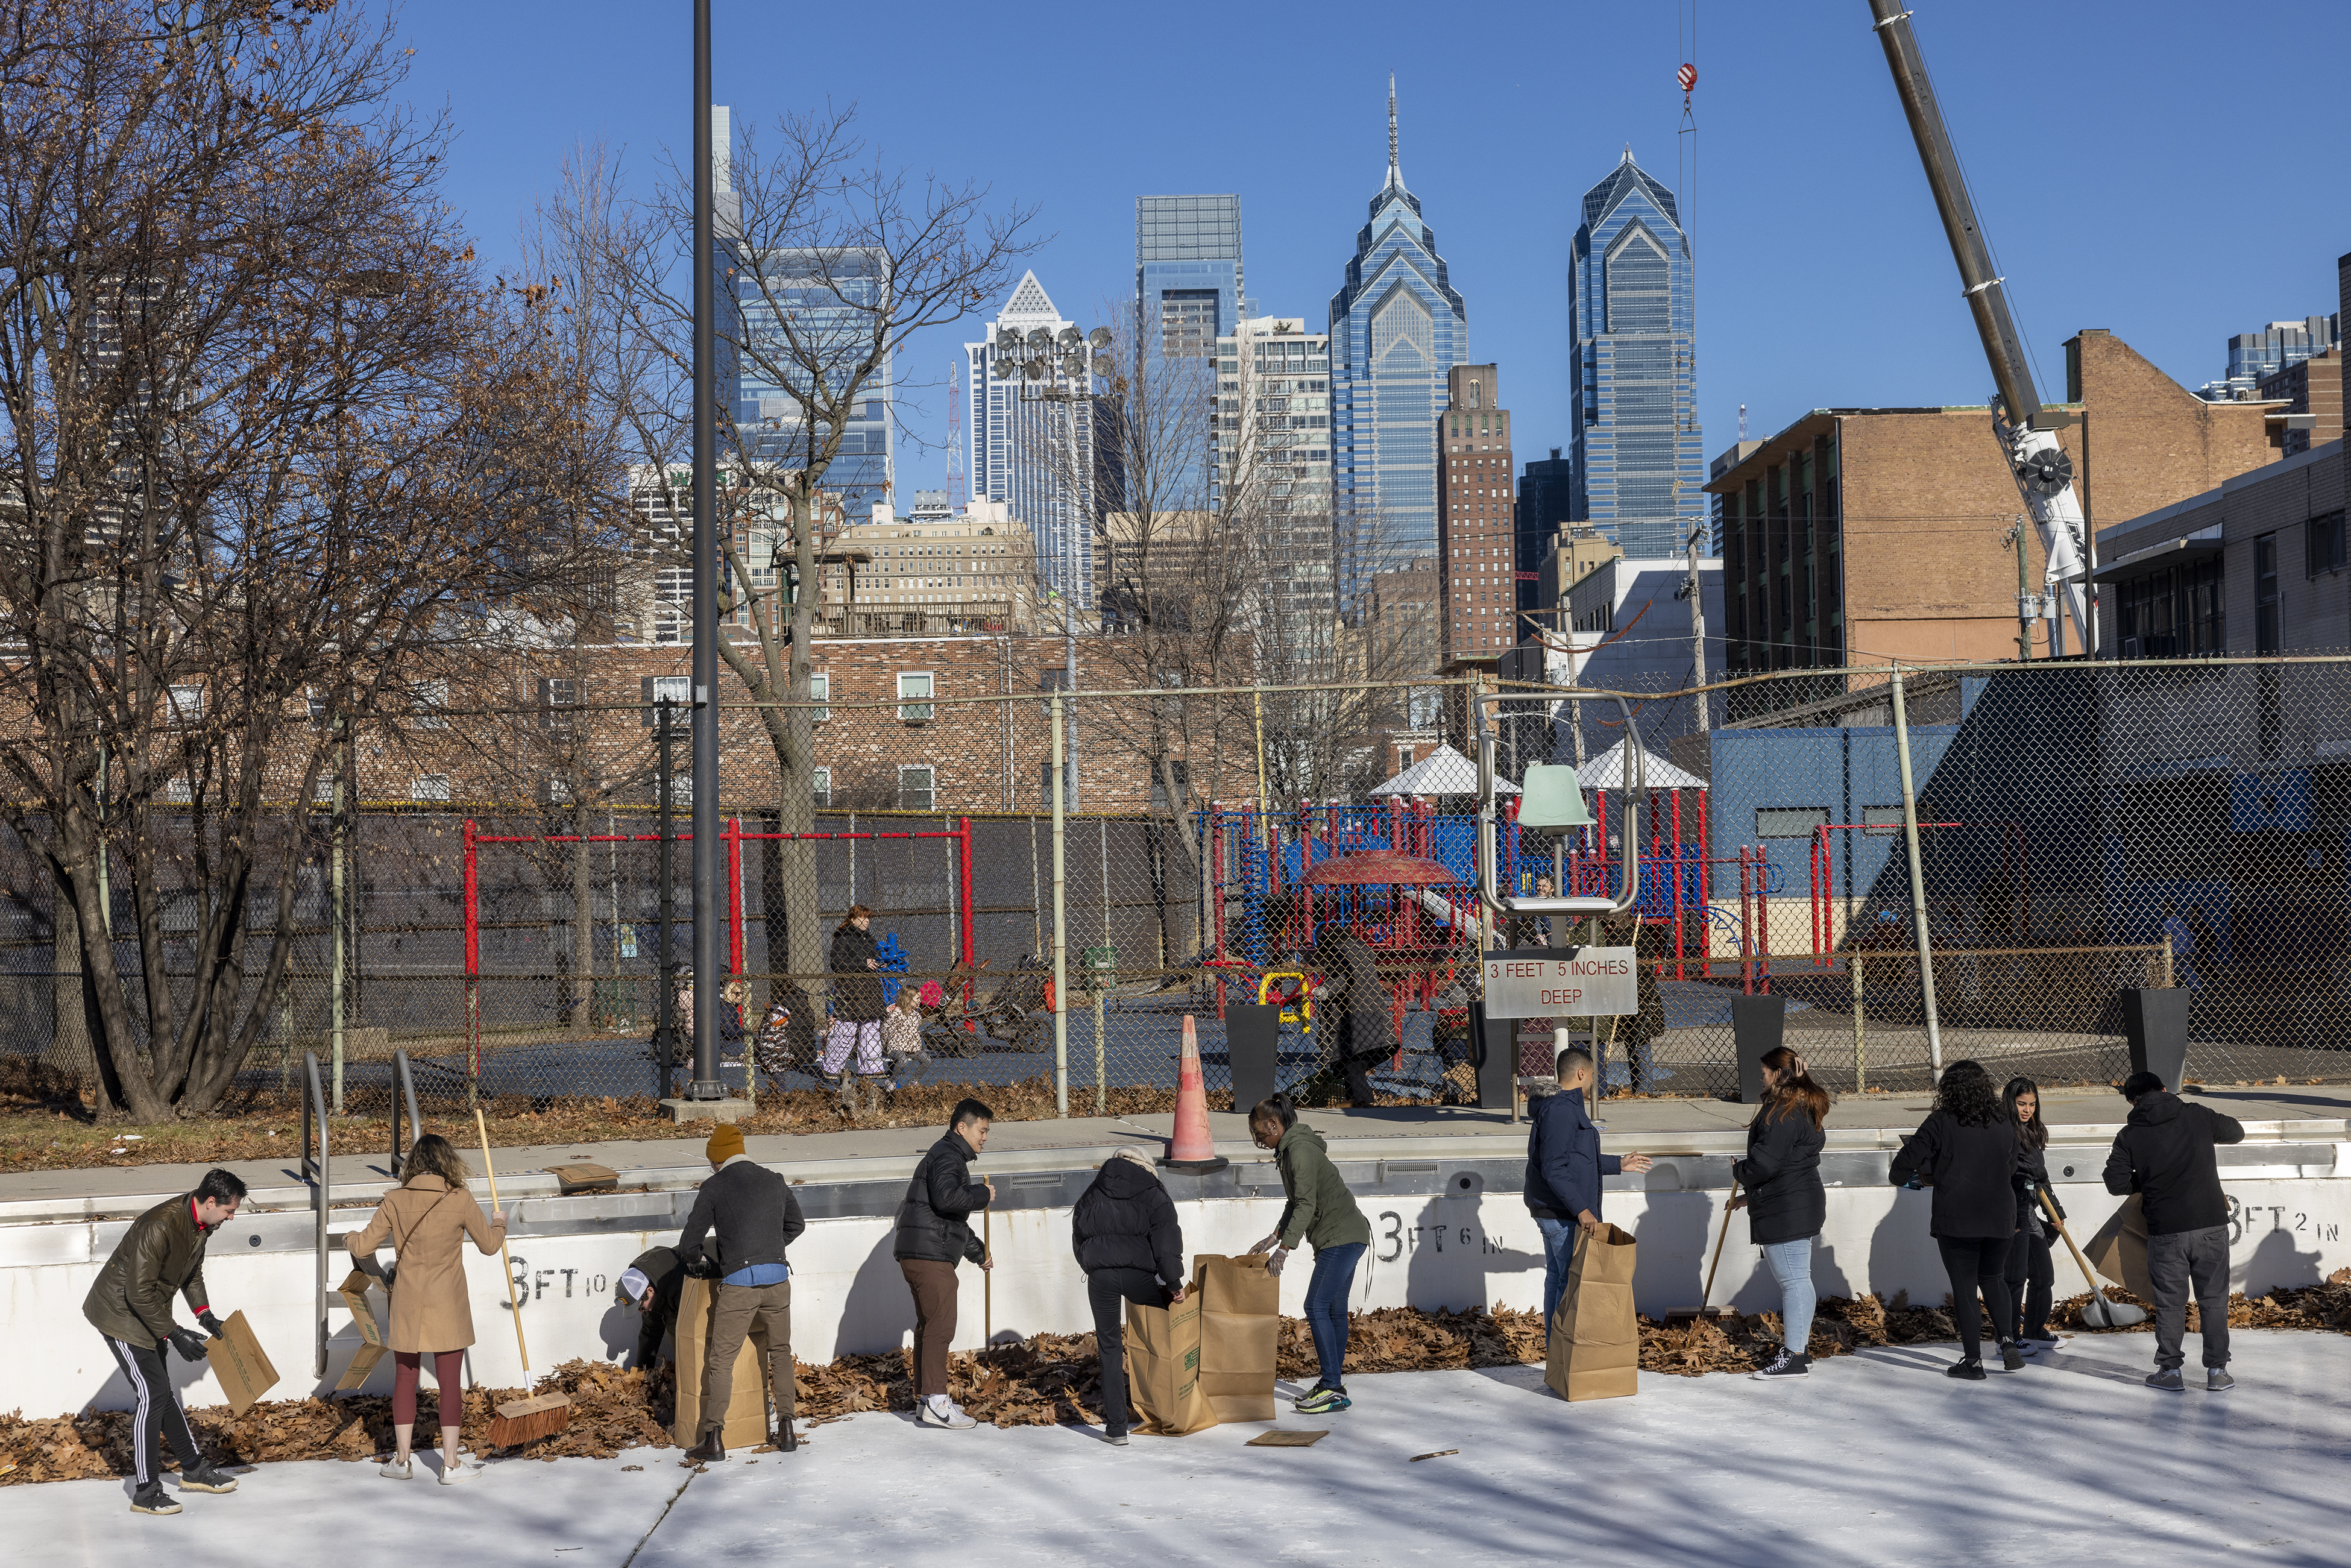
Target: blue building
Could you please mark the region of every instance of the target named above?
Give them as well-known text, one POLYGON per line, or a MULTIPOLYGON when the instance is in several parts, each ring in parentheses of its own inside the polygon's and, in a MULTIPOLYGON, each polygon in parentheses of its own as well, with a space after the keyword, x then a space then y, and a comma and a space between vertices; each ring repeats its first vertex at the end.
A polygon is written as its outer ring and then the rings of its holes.
POLYGON ((1350 601, 1376 572, 1398 570, 1414 559, 1434 559, 1437 549, 1438 416, 1448 406, 1447 372, 1468 359, 1466 306, 1452 286, 1417 197, 1406 189, 1400 172, 1394 81, 1389 95, 1389 159, 1385 183, 1370 202, 1370 220, 1360 232, 1343 285, 1329 305, 1334 527, 1340 531, 1344 593, 1350 601))
POLYGON ((1588 523, 1638 559, 1679 556, 1689 532, 1706 519, 1704 438, 1695 413, 1693 259, 1670 193, 1637 167, 1628 148, 1615 171, 1586 193, 1571 256, 1572 329, 1575 359, 1573 392, 1573 522, 1588 523))
POLYGON ((1168 357, 1213 358, 1219 337, 1232 336, 1245 314, 1240 202, 1237 194, 1142 196, 1136 202, 1136 302, 1138 329, 1168 357))

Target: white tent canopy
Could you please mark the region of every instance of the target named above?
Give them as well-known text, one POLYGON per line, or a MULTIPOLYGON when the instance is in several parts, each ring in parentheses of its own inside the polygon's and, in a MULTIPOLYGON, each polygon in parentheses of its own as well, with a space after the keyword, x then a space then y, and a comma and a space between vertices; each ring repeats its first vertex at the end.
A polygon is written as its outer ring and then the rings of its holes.
MULTIPOLYGON (((1621 740, 1605 751, 1578 768, 1578 780, 1584 789, 1623 789, 1625 740, 1621 740)), ((1652 789, 1707 789, 1706 782, 1644 747, 1635 779, 1645 768, 1646 787, 1652 789)))
MULTIPOLYGON (((1369 792, 1374 797, 1408 796, 1475 795, 1478 791, 1478 770, 1476 765, 1459 750, 1439 744, 1432 752, 1369 792)), ((1518 793, 1517 787, 1499 778, 1496 780, 1497 794, 1518 793)))

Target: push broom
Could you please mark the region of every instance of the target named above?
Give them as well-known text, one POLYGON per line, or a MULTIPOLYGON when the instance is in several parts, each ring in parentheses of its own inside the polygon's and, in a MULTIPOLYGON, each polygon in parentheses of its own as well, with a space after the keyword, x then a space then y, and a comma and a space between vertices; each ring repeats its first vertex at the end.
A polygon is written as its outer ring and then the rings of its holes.
POLYGON ((1739 1197, 1740 1184, 1734 1176, 1726 1207, 1722 1229, 1719 1236, 1707 1273, 1700 1307, 1697 1309, 1673 1309, 1667 1312, 1668 1324, 1704 1319, 1726 1318, 1736 1315, 1734 1309, 1727 1306, 1719 1308, 1711 1305, 1711 1291, 1731 1220, 1732 1207, 1739 1197))
MULTIPOLYGON (((570 1418, 572 1402, 568 1395, 557 1392, 496 1406, 487 1440, 493 1448, 523 1446, 563 1430, 570 1418)), ((529 1375, 528 1350, 507 1244, 502 1230, 500 1254, 526 1385, 529 1375)), ((494 1170, 484 1117, 477 1104, 475 1113, 484 1162, 494 1210, 499 1207, 494 1170)))

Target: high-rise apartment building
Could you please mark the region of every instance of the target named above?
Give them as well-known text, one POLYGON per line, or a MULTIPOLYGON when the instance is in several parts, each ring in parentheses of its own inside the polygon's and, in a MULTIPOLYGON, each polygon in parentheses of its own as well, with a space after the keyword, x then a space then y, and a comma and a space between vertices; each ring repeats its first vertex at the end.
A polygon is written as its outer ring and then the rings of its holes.
POLYGON ((1014 287, 984 341, 966 344, 972 499, 1008 503, 1013 517, 1026 522, 1040 576, 1049 593, 1071 593, 1075 613, 1090 613, 1093 601, 1095 536, 1102 507, 1096 447, 1099 409, 1085 333, 1060 313, 1031 270, 1014 287))
MULTIPOLYGON (((801 400, 794 391, 821 382, 838 393, 863 358, 888 287, 886 257, 868 248, 756 248, 741 238, 729 174, 730 110, 721 105, 713 109, 714 178, 720 258, 719 385, 744 455, 761 465, 797 468, 812 443, 801 400)), ((844 515, 862 523, 876 502, 888 502, 895 476, 892 364, 886 357, 861 388, 822 483, 841 497, 844 515)), ((820 444, 827 434, 820 427, 812 435, 820 444)))
POLYGON ((2298 321, 2272 321, 2260 332, 2233 335, 2228 340, 2228 367, 2226 376, 2199 387, 2198 395, 2208 401, 2246 401, 2260 398, 2259 383, 2284 370, 2340 347, 2339 314, 2308 317, 2298 321))
POLYGON ((1466 305, 1451 285, 1433 232, 1423 219, 1421 201, 1406 188, 1400 172, 1395 88, 1391 78, 1387 171, 1329 311, 1334 523, 1343 546, 1342 593, 1351 599, 1370 575, 1437 552, 1438 416, 1447 406, 1447 376, 1468 354, 1466 305))
POLYGON ((1575 378, 1572 391, 1575 519, 1620 542, 1628 556, 1653 558, 1680 554, 1690 531, 1705 519, 1705 453, 1695 410, 1693 260, 1671 193, 1638 168, 1628 148, 1616 169, 1586 193, 1571 255, 1570 282, 1575 378))
MULTIPOLYGON (((1517 502, 1516 551, 1520 570, 1538 571, 1555 535, 1572 520, 1573 463, 1555 445, 1547 458, 1530 460, 1523 465, 1517 502)), ((1532 612, 1543 606, 1541 581, 1520 579, 1518 604, 1520 612, 1532 612)))
POLYGON ((1447 662, 1492 658, 1519 641, 1517 526, 1509 412, 1499 406, 1497 365, 1452 366, 1447 377, 1448 403, 1439 422, 1441 480, 1437 495, 1443 643, 1447 662))
POLYGON ((1248 309, 1244 293, 1240 201, 1237 194, 1142 196, 1136 202, 1136 298, 1138 328, 1160 351, 1173 357, 1207 358, 1214 353, 1218 338, 1233 333, 1248 309))
POLYGON ((1309 332, 1302 318, 1254 317, 1217 342, 1218 385, 1211 449, 1217 460, 1213 497, 1260 530, 1259 632, 1267 637, 1262 657, 1292 664, 1316 657, 1326 647, 1334 618, 1329 335, 1309 332))

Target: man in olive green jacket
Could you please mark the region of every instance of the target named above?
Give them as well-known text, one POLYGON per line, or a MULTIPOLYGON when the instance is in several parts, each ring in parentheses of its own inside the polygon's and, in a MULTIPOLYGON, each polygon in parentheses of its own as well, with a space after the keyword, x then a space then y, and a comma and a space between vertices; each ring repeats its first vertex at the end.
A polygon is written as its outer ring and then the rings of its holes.
POLYGON ((167 1343, 190 1363, 205 1360, 205 1336, 172 1322, 171 1297, 179 1291, 208 1334, 218 1338, 225 1332, 210 1304, 202 1265, 210 1235, 235 1214, 247 1189, 235 1174, 218 1168, 209 1171, 196 1189, 156 1207, 133 1222, 88 1293, 84 1316, 101 1333, 134 1398, 134 1512, 169 1515, 182 1510, 164 1491, 158 1472, 157 1437, 166 1437, 181 1468, 182 1491, 233 1492, 238 1483, 204 1458, 196 1445, 162 1352, 167 1343))

